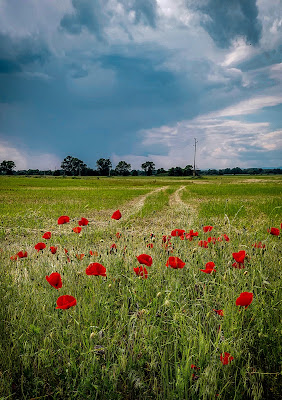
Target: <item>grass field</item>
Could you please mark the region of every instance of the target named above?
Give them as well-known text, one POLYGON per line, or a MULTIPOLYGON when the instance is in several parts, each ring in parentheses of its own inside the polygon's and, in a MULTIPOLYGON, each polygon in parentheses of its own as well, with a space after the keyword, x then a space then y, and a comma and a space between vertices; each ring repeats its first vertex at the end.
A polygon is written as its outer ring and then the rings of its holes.
POLYGON ((282 221, 282 177, 268 177, 166 178, 145 177, 113 178, 84 178, 18 177, 0 177, 0 240, 0 300, 0 399, 144 399, 174 400, 195 399, 281 399, 282 310, 281 303, 281 236, 272 235, 267 230, 273 227, 279 228, 282 221), (136 257, 144 253, 152 256, 153 264, 147 267, 148 278, 137 276, 134 270, 139 264, 136 257), (163 235, 168 235, 176 228, 188 232, 192 229, 199 232, 192 240, 172 236, 169 242, 163 243, 163 235), (106 269, 106 276, 89 276, 84 272, 90 263, 101 263, 106 269), (67 309, 56 309, 57 299, 63 295, 74 296, 78 304, 67 309), (253 293, 253 301, 247 308, 234 304, 242 292, 253 293), (50 285, 45 278, 56 271, 62 277, 62 287, 58 290, 50 285), (235 268, 232 254, 245 250, 244 268, 235 268), (166 266, 169 257, 179 257, 185 264, 184 268, 171 268, 166 266), (72 231, 82 216, 90 221, 78 234, 72 231), (206 273, 201 271, 208 262, 214 262, 216 272, 206 273), (58 225, 57 220, 62 215, 70 216, 70 223, 58 225), (116 209, 121 210, 121 220, 110 219, 116 209), (33 247, 39 242, 47 244, 45 249, 38 251, 33 247), (46 230, 52 233, 51 240, 41 238, 46 230), (27 258, 13 257, 20 251, 27 252, 27 258), (213 226, 212 230, 204 233, 203 226, 213 226), (207 241, 207 248, 199 246, 200 240, 207 241), (56 255, 51 253, 49 246, 57 247, 56 255), (231 355, 225 357, 225 365, 220 359, 225 352, 231 355), (219 315, 213 310, 223 310, 224 315, 219 315), (264 248, 253 247, 259 241, 264 248))

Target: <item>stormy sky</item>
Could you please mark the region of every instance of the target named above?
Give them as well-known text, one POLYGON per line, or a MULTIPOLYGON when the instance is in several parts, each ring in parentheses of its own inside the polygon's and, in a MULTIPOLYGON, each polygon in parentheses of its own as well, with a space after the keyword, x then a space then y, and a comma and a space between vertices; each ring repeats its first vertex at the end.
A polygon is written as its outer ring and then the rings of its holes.
POLYGON ((153 161, 158 169, 193 164, 194 137, 198 140, 197 168, 254 167, 281 167, 282 112, 282 0, 24 0, 0 0, 0 160, 14 160, 18 169, 38 168, 47 169, 60 168, 61 161, 68 155, 76 156, 94 169, 98 158, 110 158, 114 167, 121 159, 129 162, 133 168, 139 169, 142 161, 153 161))

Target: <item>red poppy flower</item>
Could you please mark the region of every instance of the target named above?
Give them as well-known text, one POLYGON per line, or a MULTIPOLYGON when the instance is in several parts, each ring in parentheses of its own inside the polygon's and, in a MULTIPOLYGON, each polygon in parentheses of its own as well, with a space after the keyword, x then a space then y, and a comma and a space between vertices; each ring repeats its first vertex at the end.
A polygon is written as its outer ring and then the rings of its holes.
POLYGON ((252 244, 252 247, 259 248, 265 248, 266 247, 264 243, 263 245, 262 242, 257 242, 259 243, 252 244))
POLYGON ((253 299, 253 293, 249 292, 242 292, 238 298, 236 300, 236 306, 244 306, 245 308, 245 309, 252 303, 253 299))
POLYGON ((225 240, 225 241, 229 242, 230 240, 231 239, 227 236, 229 235, 223 234, 223 236, 225 240))
POLYGON ((269 230, 269 229, 267 230, 270 234, 275 236, 279 236, 280 232, 281 231, 277 228, 273 227, 269 230))
POLYGON ((191 364, 191 369, 198 370, 200 370, 200 367, 195 366, 197 365, 191 364))
POLYGON ((51 272, 50 276, 46 276, 46 279, 50 285, 57 289, 60 289, 62 286, 62 280, 60 274, 56 272, 52 273, 51 272))
POLYGON ((241 251, 240 251, 237 253, 232 253, 232 255, 236 262, 240 263, 244 263, 244 260, 246 256, 246 252, 243 250, 241 251))
POLYGON ((151 248, 153 248, 153 243, 148 243, 146 246, 146 247, 151 248))
POLYGON ((119 210, 118 210, 114 212, 111 217, 112 219, 119 220, 121 218, 121 214, 119 210))
POLYGON ((69 223, 70 219, 68 216, 62 216, 58 218, 58 224, 62 224, 69 223))
POLYGON ((191 241, 194 239, 192 238, 198 236, 198 232, 194 232, 193 230, 190 230, 189 233, 184 234, 186 235, 183 235, 183 240, 182 237, 181 238, 183 241, 184 237, 190 241, 191 241))
POLYGON ((224 312, 221 308, 220 310, 213 309, 213 311, 214 311, 220 316, 224 316, 224 312))
POLYGON ((210 274, 210 273, 215 272, 216 272, 215 268, 214 270, 215 264, 214 262, 209 262, 207 263, 206 264, 205 269, 200 269, 202 272, 210 274))
POLYGON ((203 230, 205 233, 211 231, 213 228, 213 226, 205 226, 204 225, 203 230))
POLYGON ((65 254, 69 253, 68 252, 68 251, 65 247, 64 250, 65 254))
POLYGON ((198 246, 206 248, 208 248, 208 242, 204 240, 205 241, 201 240, 198 242, 198 246))
POLYGON ((34 246, 37 251, 39 252, 39 251, 44 249, 45 247, 46 249, 46 244, 41 242, 38 243, 34 246))
POLYGON ((51 232, 45 232, 42 237, 42 238, 46 239, 50 239, 51 237, 51 232))
POLYGON ((73 230, 73 232, 78 233, 80 233, 82 229, 81 227, 75 227, 71 230, 73 230))
POLYGON ((76 254, 76 258, 79 260, 82 260, 84 258, 85 254, 76 254))
POLYGON ((10 257, 10 260, 15 261, 17 260, 18 256, 16 255, 14 255, 10 257))
POLYGON ((87 275, 104 276, 106 276, 106 269, 102 264, 98 263, 91 263, 86 269, 86 271, 85 271, 87 275))
POLYGON ((236 268, 241 269, 245 268, 244 263, 245 258, 246 256, 246 252, 244 251, 240 251, 237 253, 232 253, 232 255, 236 262, 231 265, 236 268))
POLYGON ((120 239, 122 235, 120 234, 122 233, 117 232, 116 235, 117 239, 120 239))
POLYGON ((133 268, 135 273, 136 273, 137 276, 140 276, 144 278, 145 279, 147 279, 148 275, 148 273, 145 267, 141 266, 139 267, 133 268))
POLYGON ((71 307, 76 305, 77 303, 77 299, 76 301, 75 297, 68 295, 62 295, 64 296, 60 296, 57 300, 57 305, 56 309, 68 309, 71 307))
POLYGON ((53 246, 50 246, 50 250, 52 254, 56 254, 57 250, 57 247, 53 246))
POLYGON ((90 250, 89 253, 91 256, 98 256, 98 255, 97 251, 94 251, 90 250))
POLYGON ((216 237, 210 237, 207 239, 208 243, 212 243, 215 244, 217 240, 216 237))
POLYGON ((221 361, 223 365, 227 365, 235 358, 232 356, 227 352, 224 353, 223 352, 220 356, 220 361, 221 361))
POLYGON ((21 251, 17 253, 17 256, 20 258, 26 258, 28 254, 27 254, 26 250, 25 252, 21 251))
POLYGON ((185 266, 185 262, 183 262, 180 258, 171 256, 168 260, 166 264, 167 267, 171 266, 169 267, 176 269, 181 269, 185 266))
POLYGON ((171 232, 171 236, 175 237, 179 236, 182 236, 185 232, 185 230, 181 229, 175 229, 171 232))
POLYGON ((110 249, 117 249, 117 247, 115 243, 113 243, 110 247, 110 249))
POLYGON ((151 256, 146 254, 142 254, 138 256, 137 257, 138 261, 140 264, 144 264, 149 267, 151 266, 153 261, 151 256))
POLYGON ((82 217, 78 222, 79 226, 87 226, 89 222, 87 219, 82 217))

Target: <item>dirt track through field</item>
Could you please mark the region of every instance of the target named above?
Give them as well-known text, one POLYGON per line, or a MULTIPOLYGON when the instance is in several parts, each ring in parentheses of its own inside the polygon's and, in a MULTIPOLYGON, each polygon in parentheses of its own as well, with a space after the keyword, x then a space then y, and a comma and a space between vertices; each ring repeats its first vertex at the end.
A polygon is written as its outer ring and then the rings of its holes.
MULTIPOLYGON (((167 188, 167 185, 159 188, 155 189, 144 195, 139 196, 122 205, 120 209, 122 216, 121 222, 125 222, 140 211, 143 207, 147 198, 152 195, 157 193, 167 188)), ((111 216, 115 209, 109 209, 105 210, 101 210, 93 212, 93 218, 89 219, 93 222, 98 229, 103 229, 108 227, 114 223, 114 220, 111 219, 111 216)))
POLYGON ((169 203, 170 205, 169 214, 173 221, 177 224, 184 225, 184 228, 190 227, 193 223, 195 214, 196 214, 196 207, 192 204, 188 204, 184 202, 181 198, 181 192, 187 188, 186 186, 182 186, 178 189, 171 195, 169 203))
MULTIPOLYGON (((162 232, 162 234, 169 234, 173 229, 177 228, 184 229, 193 228, 194 217, 196 214, 196 207, 186 203, 181 199, 181 192, 186 189, 186 186, 182 186, 170 195, 168 206, 164 207, 160 211, 154 212, 147 217, 138 219, 138 229, 134 226, 130 226, 130 231, 136 235, 136 231, 142 231, 146 235, 153 233, 162 232)), ((130 202, 126 206, 132 205, 134 212, 130 211, 129 217, 142 209, 143 206, 147 197, 166 188, 165 186, 149 193, 145 196, 130 202)), ((126 213, 125 218, 126 220, 126 213)))

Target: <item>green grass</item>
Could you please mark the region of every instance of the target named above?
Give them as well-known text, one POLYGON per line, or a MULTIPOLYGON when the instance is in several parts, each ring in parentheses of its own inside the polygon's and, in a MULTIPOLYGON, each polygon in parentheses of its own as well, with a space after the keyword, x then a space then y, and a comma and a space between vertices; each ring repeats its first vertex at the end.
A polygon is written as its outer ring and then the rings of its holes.
POLYGON ((269 225, 280 227, 281 219, 279 197, 281 180, 263 179, 259 182, 241 183, 244 178, 222 178, 219 185, 217 180, 204 179, 197 181, 162 178, 89 179, 0 178, 0 195, 3 200, 0 257, 0 399, 148 399, 260 399, 279 400, 281 385, 281 239, 268 234, 266 230, 269 225), (231 242, 217 242, 206 249, 197 246, 198 238, 191 241, 172 238, 173 253, 169 253, 162 245, 162 235, 176 228, 199 230, 199 240, 227 233, 231 242), (137 278, 132 268, 138 265, 136 256, 143 253, 151 254, 154 264, 148 268, 148 279, 137 278), (47 248, 37 254, 34 247, 48 227, 54 236, 45 244, 58 246, 57 255, 52 255, 47 248), (107 278, 85 275, 85 268, 92 262, 101 262, 107 269, 107 278), (68 294, 76 297, 77 305, 67 310, 55 309, 58 296, 68 294), (254 292, 254 300, 248 308, 240 310, 234 303, 242 291, 254 292), (244 249, 248 255, 244 270, 232 268, 232 253, 244 249), (49 285, 44 277, 56 271, 62 275, 63 287, 58 291, 49 285), (170 255, 180 257, 186 264, 183 269, 172 269, 165 266, 170 255), (189 209, 182 209, 183 205, 171 204, 170 198, 181 185, 187 188, 179 193, 189 209), (78 235, 71 231, 81 216, 89 218, 90 224, 78 235), (216 273, 209 275, 200 271, 208 261, 215 261, 216 273), (228 365, 222 365, 219 355, 228 351, 235 359, 228 365), (9 257, 20 250, 28 250, 28 258, 11 261, 9 257), (60 214, 70 215, 70 224, 58 227, 57 219, 60 214), (111 211, 119 207, 123 216, 119 221, 110 220, 111 211), (266 244, 266 249, 255 249, 251 245, 260 240, 266 244), (144 194, 148 195, 140 209, 133 206, 144 194), (203 233, 202 225, 215 224, 211 233, 203 233), (218 316, 212 309, 224 309, 224 317, 218 316), (97 250, 98 256, 89 256, 89 250, 97 250), (116 251, 109 251, 113 242, 118 246, 116 251), (80 253, 86 254, 81 261, 75 257, 80 253), (190 203, 197 212, 189 212, 190 203), (201 368, 193 372, 191 364, 201 368), (118 230, 122 235, 120 239, 115 238, 118 230), (41 201, 44 205, 39 212, 38 205, 41 201), (147 247, 148 242, 154 244, 152 249, 147 247), (68 248, 68 260, 63 248, 68 248), (34 217, 27 217, 33 209, 34 217), (71 193, 74 203, 68 201, 71 193), (164 189, 150 194, 159 187, 164 189))
POLYGON ((282 204, 281 202, 282 188, 281 180, 265 177, 260 177, 260 182, 256 182, 252 179, 241 178, 224 178, 209 181, 204 184, 187 186, 186 190, 182 195, 183 201, 194 203, 198 208, 198 216, 201 221, 208 220, 214 223, 226 216, 232 221, 234 226, 249 225, 249 220, 254 224, 263 224, 266 228, 277 221, 282 220, 282 204))

